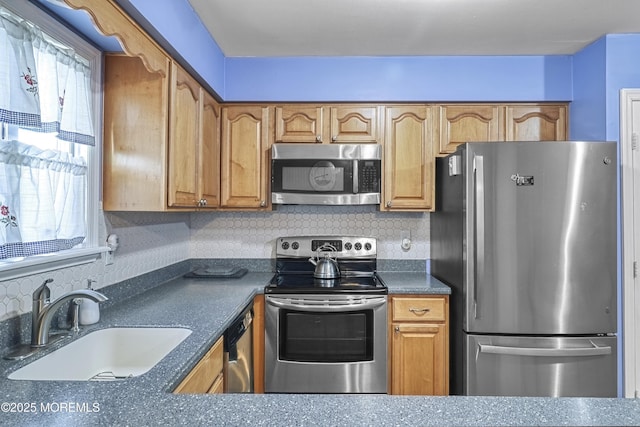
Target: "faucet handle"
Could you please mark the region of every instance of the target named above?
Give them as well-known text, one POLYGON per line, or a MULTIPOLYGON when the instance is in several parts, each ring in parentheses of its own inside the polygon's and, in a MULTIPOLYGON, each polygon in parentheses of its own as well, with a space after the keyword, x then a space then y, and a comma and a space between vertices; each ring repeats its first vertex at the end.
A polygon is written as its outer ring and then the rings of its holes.
POLYGON ((48 283, 54 282, 52 278, 48 278, 43 282, 41 286, 35 289, 32 296, 33 301, 39 301, 41 300, 48 301, 50 297, 50 290, 48 286, 47 287, 48 283))

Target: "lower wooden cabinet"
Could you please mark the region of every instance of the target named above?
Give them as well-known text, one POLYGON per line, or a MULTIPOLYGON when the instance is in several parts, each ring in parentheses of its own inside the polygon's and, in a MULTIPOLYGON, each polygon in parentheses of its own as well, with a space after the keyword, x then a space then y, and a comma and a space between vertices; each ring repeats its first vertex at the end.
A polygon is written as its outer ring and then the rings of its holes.
POLYGON ((389 393, 400 395, 449 395, 449 301, 448 296, 390 296, 390 328, 389 332, 390 340, 390 380, 389 393))
POLYGON ((223 393, 224 387, 223 364, 223 337, 220 337, 216 342, 184 379, 175 389, 173 393, 178 393, 201 394, 205 393, 212 394, 223 393))

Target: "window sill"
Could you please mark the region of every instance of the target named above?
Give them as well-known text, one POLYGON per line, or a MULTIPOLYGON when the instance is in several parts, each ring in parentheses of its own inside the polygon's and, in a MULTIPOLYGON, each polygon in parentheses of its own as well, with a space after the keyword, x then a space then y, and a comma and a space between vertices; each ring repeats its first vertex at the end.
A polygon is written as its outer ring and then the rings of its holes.
POLYGON ((72 249, 52 254, 44 254, 18 260, 4 261, 0 261, 0 281, 8 280, 30 275, 37 274, 59 269, 95 262, 99 258, 101 254, 108 251, 109 247, 97 247, 91 248, 72 249))

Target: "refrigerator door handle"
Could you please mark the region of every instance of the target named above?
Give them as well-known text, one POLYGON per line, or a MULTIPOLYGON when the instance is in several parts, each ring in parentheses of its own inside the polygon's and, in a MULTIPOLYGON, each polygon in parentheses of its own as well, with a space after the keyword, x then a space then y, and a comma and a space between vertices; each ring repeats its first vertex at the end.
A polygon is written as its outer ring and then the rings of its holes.
POLYGON ((477 281, 484 278, 485 261, 484 256, 485 238, 484 234, 485 220, 484 169, 483 155, 475 155, 473 160, 474 174, 474 238, 475 242, 473 250, 474 260, 474 275, 472 283, 472 293, 474 312, 474 317, 478 319, 477 281))
POLYGON ((550 357, 562 357, 585 356, 607 355, 611 354, 612 350, 610 346, 598 346, 591 341, 591 347, 571 348, 558 349, 556 348, 542 348, 520 347, 499 346, 479 344, 479 353, 495 354, 519 356, 550 357))

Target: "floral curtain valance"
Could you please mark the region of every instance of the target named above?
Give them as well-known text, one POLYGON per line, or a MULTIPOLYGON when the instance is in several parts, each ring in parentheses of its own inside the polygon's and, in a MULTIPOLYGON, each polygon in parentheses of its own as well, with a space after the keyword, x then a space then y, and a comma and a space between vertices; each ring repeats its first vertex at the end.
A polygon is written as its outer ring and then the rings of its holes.
POLYGON ((57 138, 66 141, 95 146, 95 137, 92 116, 90 71, 88 65, 70 49, 61 46, 43 33, 38 28, 0 8, 0 121, 44 132, 57 132, 57 138))

